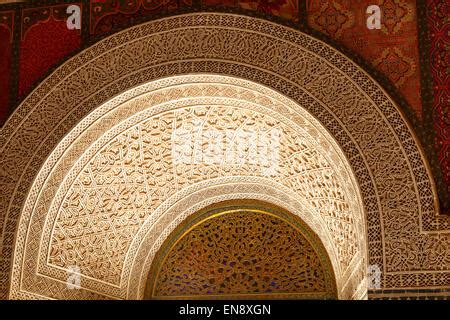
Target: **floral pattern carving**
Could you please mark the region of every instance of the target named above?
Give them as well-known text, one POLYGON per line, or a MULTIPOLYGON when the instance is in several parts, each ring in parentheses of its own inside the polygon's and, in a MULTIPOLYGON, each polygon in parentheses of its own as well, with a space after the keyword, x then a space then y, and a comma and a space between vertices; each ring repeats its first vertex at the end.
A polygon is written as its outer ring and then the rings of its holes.
MULTIPOLYGON (((0 136, 0 168, 3 191, 0 195, 0 222, 3 226, 2 263, 9 266, 14 259, 10 287, 8 267, 2 268, 2 291, 9 287, 11 297, 91 298, 112 296, 126 298, 126 285, 112 286, 90 279, 83 280, 83 289, 76 292, 67 290, 61 280, 65 275, 65 270, 53 268, 44 276, 39 272, 49 266, 39 258, 40 246, 48 246, 51 242, 41 242, 41 238, 50 238, 50 229, 43 229, 48 217, 50 226, 55 220, 47 205, 63 199, 55 196, 66 178, 77 178, 66 174, 83 153, 89 160, 95 154, 89 154, 90 144, 100 143, 111 126, 117 125, 102 107, 116 95, 122 104, 139 93, 137 86, 174 75, 202 73, 227 75, 260 83, 281 93, 312 114, 333 137, 348 160, 358 184, 365 211, 366 227, 359 232, 367 235, 369 263, 383 266, 382 288, 448 288, 450 263, 447 252, 442 251, 443 243, 449 248, 448 219, 436 215, 435 191, 420 147, 394 103, 366 73, 344 56, 322 42, 300 32, 258 19, 229 14, 203 13, 163 19, 138 26, 103 40, 69 61, 54 73, 23 102, 2 129, 0 136), (84 121, 91 117, 103 125, 82 144, 71 143, 91 125, 84 121), (55 164, 68 167, 64 170, 56 170, 55 164), (66 152, 76 156, 62 157, 66 152)), ((123 121, 135 115, 135 108, 121 110, 123 121)), ((316 208, 325 208, 319 199, 314 201, 316 208)), ((157 229, 158 234, 164 234, 165 229, 157 229)), ((157 99, 164 100, 161 94, 157 99)))
POLYGON ((306 298, 333 297, 333 287, 327 281, 323 265, 316 251, 304 236, 290 224, 275 216, 249 210, 237 210, 207 219, 182 236, 166 255, 156 275, 152 297, 181 297, 198 296, 203 297, 214 296, 245 295, 269 296, 279 294, 295 294, 306 298))
POLYGON ((343 31, 353 26, 354 22, 354 15, 351 11, 347 10, 338 2, 325 2, 322 6, 320 11, 312 15, 309 20, 311 25, 318 30, 332 37, 337 39, 341 36, 343 31))

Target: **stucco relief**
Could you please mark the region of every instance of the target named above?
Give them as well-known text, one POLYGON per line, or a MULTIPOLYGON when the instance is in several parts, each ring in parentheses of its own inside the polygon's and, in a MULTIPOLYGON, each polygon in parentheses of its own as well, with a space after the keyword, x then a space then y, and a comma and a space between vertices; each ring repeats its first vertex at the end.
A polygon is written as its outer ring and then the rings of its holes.
MULTIPOLYGON (((109 129, 118 124, 114 117, 105 117, 100 121, 104 126, 92 131, 84 144, 74 144, 64 137, 77 137, 89 126, 85 119, 100 119, 106 111, 98 107, 117 95, 116 106, 139 93, 139 85, 157 79, 179 74, 206 73, 221 74, 247 79, 277 90, 313 115, 334 138, 347 159, 356 178, 365 211, 369 264, 379 264, 383 270, 382 288, 448 287, 450 267, 448 217, 437 217, 435 190, 418 143, 398 109, 381 88, 357 66, 340 53, 321 42, 300 32, 262 20, 235 15, 210 13, 185 15, 151 22, 125 30, 102 41, 73 58, 56 71, 28 97, 2 129, 0 136, 1 152, 2 191, 0 206, 0 222, 3 227, 2 264, 9 265, 16 247, 11 290, 11 297, 31 297, 46 296, 72 298, 108 297, 106 293, 117 278, 98 284, 98 289, 82 290, 76 293, 65 290, 63 282, 49 279, 62 279, 65 269, 53 268, 42 282, 39 275, 27 274, 21 278, 21 272, 29 272, 37 264, 40 245, 49 246, 50 242, 38 242, 46 219, 56 219, 41 204, 63 200, 54 198, 61 182, 75 178, 53 169, 57 160, 71 168, 88 146, 101 140, 109 129), (22 260, 24 252, 35 258, 22 260)), ((122 110, 122 119, 131 118, 137 110, 122 110)), ((4 277, 9 279, 8 268, 2 268, 4 277)), ((49 258, 59 268, 64 264, 49 258)), ((111 297, 121 296, 118 288, 111 297)), ((39 265, 42 271, 51 265, 39 265)), ((3 283, 2 293, 8 288, 3 283)), ((56 233, 62 228, 57 224, 56 233)), ((324 208, 318 202, 316 208, 324 208)))
MULTIPOLYGON (((181 193, 186 196, 191 192, 188 186, 201 184, 207 188, 229 177, 238 177, 241 183, 257 177, 264 178, 266 184, 277 184, 276 191, 282 186, 293 194, 292 198, 300 197, 315 218, 315 223, 321 225, 323 242, 329 247, 341 284, 347 280, 341 276, 349 267, 353 259, 362 260, 367 256, 365 244, 360 235, 364 233, 362 206, 351 170, 335 142, 313 117, 290 100, 269 89, 244 80, 221 76, 198 75, 176 77, 155 82, 135 89, 135 94, 151 91, 132 100, 129 92, 125 96, 130 100, 121 104, 122 97, 105 104, 78 125, 74 130, 77 134, 67 136, 54 152, 48 165, 52 170, 44 188, 54 195, 38 199, 38 206, 44 230, 32 226, 30 234, 43 235, 41 249, 25 260, 39 259, 38 273, 64 281, 67 269, 74 265, 80 267, 86 288, 122 297, 128 290, 126 282, 132 260, 127 258, 133 253, 132 241, 136 243, 135 234, 158 219, 158 211, 165 215, 164 207, 175 194, 181 193), (281 131, 280 161, 276 174, 271 177, 264 177, 263 171, 249 161, 227 164, 177 164, 172 160, 173 133, 177 125, 192 129, 195 122, 201 122, 205 130, 209 127, 221 130, 266 131, 277 126, 281 131)), ((298 210, 305 221, 305 210, 298 210)))

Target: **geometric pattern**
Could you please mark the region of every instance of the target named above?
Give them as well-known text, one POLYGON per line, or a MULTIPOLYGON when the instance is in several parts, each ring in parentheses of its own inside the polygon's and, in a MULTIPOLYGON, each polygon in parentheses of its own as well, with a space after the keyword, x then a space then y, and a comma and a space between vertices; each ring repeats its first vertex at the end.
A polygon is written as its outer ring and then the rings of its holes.
POLYGON ((383 14, 383 23, 381 29, 385 34, 395 34, 400 30, 403 23, 412 21, 413 17, 413 5, 404 2, 404 0, 383 0, 380 4, 380 8, 383 14))
POLYGON ((386 48, 382 53, 380 57, 374 61, 374 65, 381 71, 388 75, 390 79, 399 89, 412 74, 413 76, 416 66, 413 60, 403 55, 400 49, 396 48, 392 49, 386 48))
POLYGON ((446 133, 448 114, 445 102, 445 66, 439 61, 445 61, 445 22, 447 6, 444 0, 431 0, 421 3, 411 0, 361 0, 351 3, 340 0, 309 0, 305 1, 291 0, 227 0, 223 1, 213 0, 182 1, 168 0, 160 1, 146 0, 116 1, 92 0, 85 3, 47 4, 25 3, 5 5, 0 12, 0 24, 4 25, 0 57, 0 124, 3 124, 25 95, 50 72, 80 49, 97 41, 108 34, 139 23, 182 12, 205 10, 233 11, 251 15, 258 14, 266 19, 280 21, 280 18, 298 28, 309 30, 304 24, 308 19, 309 25, 336 40, 339 46, 349 49, 369 63, 386 78, 380 81, 392 91, 391 83, 400 92, 401 106, 414 124, 414 128, 421 136, 437 182, 443 214, 447 209, 449 167, 446 163, 448 151, 446 133), (412 62, 412 68, 408 75, 403 77, 400 86, 395 81, 399 76, 395 68, 379 68, 372 63, 380 58, 385 49, 400 51, 405 60, 399 59, 398 63, 412 62), (65 26, 66 15, 65 8, 71 4, 80 5, 82 13, 81 30, 68 30, 65 26), (380 6, 382 13, 381 30, 367 30, 365 24, 367 16, 365 9, 372 4, 380 6), (333 8, 338 6, 341 13, 345 11, 353 18, 353 24, 347 28, 341 28, 337 36, 333 26, 341 14, 333 15, 333 8), (323 6, 329 7, 329 14, 318 14, 323 6), (432 46, 428 51, 427 42, 432 46))
MULTIPOLYGON (((66 176, 43 165, 61 159, 52 152, 59 145, 62 151, 83 152, 87 149, 70 149, 63 137, 88 115, 101 116, 94 111, 115 96, 119 96, 141 84, 176 74, 215 73, 246 79, 274 89, 304 108, 326 128, 348 160, 358 183, 365 214, 365 227, 358 231, 368 235, 369 264, 378 264, 382 269, 382 288, 422 288, 433 287, 448 288, 450 263, 447 252, 441 248, 449 248, 449 219, 436 216, 437 210, 435 191, 421 149, 395 104, 367 74, 343 55, 325 44, 303 33, 259 19, 229 14, 203 13, 168 18, 138 26, 100 42, 79 55, 61 67, 27 98, 6 124, 0 135, 2 184, 4 189, 0 203, 0 222, 5 225, 2 246, 2 263, 10 264, 16 225, 21 218, 17 236, 16 254, 19 259, 21 247, 37 248, 39 243, 26 240, 27 227, 39 228, 37 221, 30 223, 30 208, 38 208, 32 219, 45 219, 49 212, 33 204, 37 196, 48 202, 55 198, 51 188, 40 189, 48 177, 52 173, 56 189, 66 176), (117 63, 117 58, 128 63, 117 63)), ((49 277, 60 277, 63 271, 41 277, 36 274, 26 274, 22 287, 35 293, 15 291, 22 285, 16 271, 22 268, 21 263, 15 263, 10 293, 17 297, 33 297, 37 294, 63 298, 92 297, 108 297, 100 293, 101 283, 97 289, 90 287, 77 293, 64 291, 64 284, 50 281, 49 277)), ((113 118, 104 117, 102 124, 112 123, 113 118)), ((171 229, 158 229, 157 233, 169 234, 171 229)), ((85 130, 81 127, 72 132, 76 136, 85 130)), ((27 264, 38 263, 37 259, 26 259, 27 264)), ((62 159, 60 165, 74 165, 62 159)), ((101 136, 106 130, 100 130, 97 134, 101 136)), ((36 234, 38 240, 44 234, 36 234)))
POLYGON ((420 93, 420 73, 416 67, 419 63, 419 54, 417 40, 417 27, 414 22, 416 14, 414 1, 408 0, 384 0, 374 1, 364 0, 351 3, 347 1, 337 0, 318 0, 308 2, 308 23, 310 27, 328 36, 356 54, 362 57, 378 71, 389 79, 407 101, 411 110, 413 119, 422 119, 422 109, 420 93), (373 29, 369 30, 366 25, 367 18, 366 9, 371 5, 379 5, 381 13, 381 30, 373 29), (409 72, 399 75, 396 68, 380 65, 380 60, 386 59, 387 51, 393 55, 396 51, 400 57, 396 58, 396 63, 400 64, 400 68, 407 68, 409 72), (399 76, 401 81, 397 83, 399 76))
POLYGON ((90 34, 102 34, 118 28, 127 26, 130 22, 130 20, 155 13, 167 11, 173 11, 182 8, 192 6, 192 0, 183 0, 179 1, 175 0, 164 0, 160 1, 150 0, 139 0, 117 1, 92 0, 90 3, 90 10, 91 14, 90 19, 90 34))
POLYGON ((338 39, 342 36, 342 32, 346 29, 353 27, 354 23, 354 14, 350 11, 345 9, 337 2, 333 2, 331 3, 325 2, 322 6, 319 11, 313 14, 309 18, 309 22, 312 27, 333 38, 338 39))
MULTIPOLYGON (((97 147, 81 158, 75 153, 60 162, 67 164, 79 161, 71 166, 79 172, 56 170, 49 184, 56 185, 62 174, 68 177, 55 195, 39 205, 40 211, 46 218, 47 232, 34 228, 31 234, 44 235, 37 259, 42 262, 37 266, 40 274, 59 278, 63 282, 67 274, 54 268, 66 270, 75 265, 81 269, 84 286, 113 295, 125 294, 111 290, 113 286, 120 286, 127 283, 125 275, 133 260, 128 262, 124 259, 132 254, 135 235, 157 216, 156 212, 169 200, 173 193, 190 194, 189 187, 193 188, 199 182, 237 177, 244 181, 264 177, 262 169, 246 160, 244 164, 214 165, 174 165, 171 155, 171 140, 173 124, 179 123, 185 130, 195 123, 212 123, 205 129, 240 128, 246 133, 256 124, 261 131, 273 127, 273 121, 260 114, 251 115, 244 110, 228 107, 207 107, 220 101, 232 104, 230 98, 247 99, 252 97, 256 103, 275 110, 279 103, 272 99, 268 100, 268 90, 263 97, 255 92, 258 87, 252 86, 252 91, 217 84, 207 86, 185 85, 145 96, 131 104, 125 104, 115 111, 116 115, 137 113, 136 120, 148 118, 145 114, 139 115, 137 107, 142 109, 156 102, 160 104, 167 100, 180 100, 179 105, 207 105, 183 109, 175 113, 167 111, 158 116, 131 127, 115 139, 97 147), (196 96, 204 97, 215 95, 216 101, 205 98, 193 100, 196 96), (89 155, 99 148, 99 153, 93 158, 89 155), (104 288, 97 287, 100 280, 104 288), (136 143, 128 143, 137 138, 136 143), (117 155, 115 150, 122 150, 117 155)), ((341 186, 356 185, 347 180, 339 166, 341 156, 331 156, 337 148, 329 146, 330 137, 319 139, 323 146, 316 146, 316 139, 308 136, 316 131, 307 134, 299 132, 293 135, 292 130, 280 123, 276 126, 282 130, 279 168, 276 175, 264 180, 266 184, 274 184, 278 190, 284 184, 284 189, 296 192, 298 197, 307 199, 303 209, 296 210, 304 219, 305 211, 312 213, 305 220, 309 222, 325 243, 338 275, 339 284, 347 282, 343 277, 344 270, 352 270, 360 249, 364 247, 364 242, 357 243, 356 230, 347 229, 362 222, 360 217, 350 215, 358 212, 358 205, 354 201, 355 189, 344 190, 341 186), (317 188, 317 181, 325 181, 327 189, 317 188), (317 216, 323 216, 323 220, 317 220, 317 216), (301 180, 295 177, 301 173, 301 180), (343 222, 350 225, 341 227, 343 222)), ((306 114, 302 123, 302 131, 307 129, 312 118, 306 114)), ((216 79, 204 76, 195 81, 200 83, 216 79)), ((97 135, 106 129, 94 128, 88 130, 97 135)), ((70 148, 81 151, 87 147, 83 144, 70 148)), ((107 116, 117 122, 122 120, 112 114, 107 116)), ((233 79, 227 81, 237 87, 240 83, 233 79)), ((105 139, 118 134, 112 132, 104 135, 105 139)), ((88 141, 96 140, 91 134, 84 139, 88 141)), ((27 260, 34 261, 34 254, 29 254, 27 260)), ((196 77, 187 77, 184 81, 194 81, 196 77)), ((201 202, 197 198, 188 207, 201 202)), ((255 109, 249 104, 245 109, 255 109)), ((286 206, 289 202, 277 202, 286 206)))
POLYGON ((155 258, 155 263, 160 260, 160 265, 155 265, 150 272, 148 290, 149 298, 163 299, 186 298, 210 298, 230 297, 255 298, 269 297, 334 298, 332 280, 326 265, 320 257, 320 248, 314 248, 296 225, 272 212, 250 207, 242 207, 241 203, 239 208, 215 209, 210 215, 194 225, 188 223, 189 229, 185 226, 174 234, 180 238, 171 241, 163 246, 167 248, 164 252, 159 251, 160 258, 155 258))
MULTIPOLYGON (((270 179, 284 185, 311 204, 311 210, 323 216, 335 244, 346 243, 345 247, 335 246, 343 271, 347 268, 352 258, 360 250, 356 242, 355 218, 348 203, 352 193, 343 188, 344 183, 328 160, 313 147, 311 138, 306 138, 272 118, 259 113, 251 114, 236 108, 217 106, 213 107, 190 107, 175 113, 167 112, 163 115, 152 118, 126 131, 102 147, 95 156, 90 159, 81 172, 68 172, 69 176, 78 175, 65 194, 62 204, 55 201, 54 206, 61 206, 53 227, 52 243, 49 249, 48 263, 66 269, 73 265, 80 267, 85 275, 108 283, 119 284, 124 260, 134 236, 146 219, 173 193, 202 180, 230 176, 264 176, 264 167, 269 164, 252 163, 250 151, 246 153, 242 161, 218 163, 176 164, 171 152, 174 142, 170 137, 175 133, 170 129, 179 126, 184 129, 191 128, 198 122, 206 124, 200 127, 204 133, 211 129, 221 133, 227 130, 249 132, 267 132, 272 128, 280 128, 282 132, 279 154, 280 158, 277 170, 270 179), (318 188, 318 182, 327 187, 318 188), (323 207, 315 210, 314 205, 323 207), (347 227, 340 227, 344 222, 347 227)), ((229 147, 222 143, 223 150, 213 150, 218 154, 224 154, 229 147)), ((209 152, 204 144, 202 153, 209 152)))
MULTIPOLYGON (((450 25, 448 17, 449 4, 445 1, 439 0, 426 0, 427 12, 427 19, 429 31, 430 45, 429 50, 426 54, 430 56, 429 66, 433 85, 432 90, 433 94, 432 101, 430 101, 431 107, 430 114, 428 118, 429 124, 435 133, 434 140, 434 145, 438 151, 438 157, 440 165, 442 169, 444 184, 447 188, 446 192, 450 196, 450 111, 448 102, 449 100, 449 77, 448 68, 450 55, 449 50, 448 32, 450 25)), ((447 212, 450 212, 450 207, 447 203, 447 212)))

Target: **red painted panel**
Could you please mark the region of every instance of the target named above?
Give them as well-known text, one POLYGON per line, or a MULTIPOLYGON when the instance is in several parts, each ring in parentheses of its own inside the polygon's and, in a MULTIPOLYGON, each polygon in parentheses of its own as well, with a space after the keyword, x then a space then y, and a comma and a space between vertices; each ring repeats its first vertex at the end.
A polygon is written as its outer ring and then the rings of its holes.
POLYGON ((430 47, 431 72, 433 80, 433 122, 436 133, 436 145, 438 152, 438 157, 447 186, 449 195, 450 195, 450 115, 449 98, 450 88, 449 84, 450 80, 449 72, 450 60, 450 41, 449 37, 450 29, 449 15, 450 11, 450 5, 448 1, 444 0, 427 0, 427 18, 431 44, 430 47))
POLYGON ((7 11, 3 12, 0 12, 0 126, 5 122, 8 115, 8 110, 10 90, 11 72, 11 61, 12 49, 13 27, 14 11, 7 11))
POLYGON ((138 19, 142 17, 163 12, 168 12, 182 8, 191 7, 192 5, 192 0, 119 0, 115 1, 105 0, 91 0, 90 15, 90 30, 91 34, 103 34, 110 31, 114 28, 123 28, 129 25, 134 19, 138 19))
POLYGON ((258 11, 264 13, 269 14, 283 18, 295 22, 299 22, 299 0, 202 0, 202 4, 205 6, 215 6, 236 7, 248 10, 258 11))
POLYGON ((23 97, 29 93, 31 86, 35 84, 41 77, 45 75, 50 68, 59 64, 59 62, 81 46, 81 34, 80 30, 68 30, 66 22, 67 16, 66 11, 67 5, 24 10, 22 16, 22 37, 20 47, 19 78, 19 97, 23 97))

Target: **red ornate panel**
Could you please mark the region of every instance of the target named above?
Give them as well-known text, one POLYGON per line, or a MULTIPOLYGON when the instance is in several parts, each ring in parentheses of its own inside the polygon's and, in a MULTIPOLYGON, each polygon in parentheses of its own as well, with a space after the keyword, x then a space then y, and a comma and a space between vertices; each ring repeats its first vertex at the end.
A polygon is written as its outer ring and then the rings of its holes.
POLYGON ((415 0, 307 0, 308 24, 313 28, 328 35, 364 58, 391 81, 405 98, 419 119, 422 118, 419 54, 418 47, 417 18, 415 0), (380 6, 382 16, 381 23, 381 29, 368 29, 366 24, 369 16, 365 11, 371 4, 380 6))
POLYGON ((14 11, 4 11, 0 13, 0 123, 3 123, 5 121, 8 114, 8 110, 10 90, 11 68, 12 45, 14 25, 14 11))
POLYGON ((147 15, 164 12, 177 10, 178 9, 192 6, 192 0, 119 0, 115 1, 101 0, 92 0, 91 5, 90 30, 91 34, 103 34, 109 32, 114 27, 123 27, 131 24, 134 20, 147 15))
POLYGON ((256 11, 284 18, 295 22, 299 22, 299 0, 222 0, 202 0, 202 4, 206 7, 220 6, 240 8, 243 9, 256 11))
POLYGON ((450 31, 450 24, 449 20, 450 8, 449 2, 445 0, 427 0, 427 19, 431 44, 430 49, 431 71, 433 82, 433 122, 436 133, 436 144, 438 151, 438 155, 442 170, 444 179, 446 183, 450 195, 450 123, 449 100, 449 85, 450 47, 449 35, 450 31))
MULTIPOLYGON (((39 79, 46 74, 48 70, 56 65, 75 50, 81 46, 81 31, 75 29, 69 30, 67 26, 67 19, 69 15, 65 12, 69 4, 55 6, 26 9, 22 11, 22 27, 20 47, 19 87, 18 88, 19 97, 23 97, 29 92, 32 85, 39 79)), ((73 3, 79 6, 82 7, 81 3, 73 3)))

